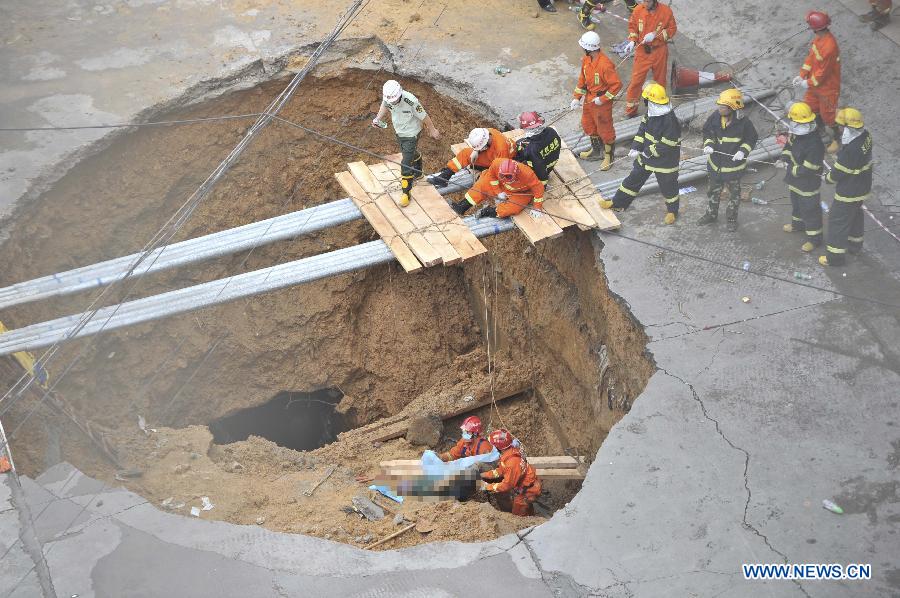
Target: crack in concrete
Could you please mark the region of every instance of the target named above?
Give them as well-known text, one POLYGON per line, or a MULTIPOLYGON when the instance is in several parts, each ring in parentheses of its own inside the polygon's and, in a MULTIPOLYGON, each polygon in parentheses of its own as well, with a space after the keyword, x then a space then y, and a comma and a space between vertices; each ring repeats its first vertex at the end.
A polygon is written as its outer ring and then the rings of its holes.
MULTIPOLYGON (((703 374, 708 371, 714 362, 719 353, 720 348, 722 344, 726 339, 725 332, 726 329, 723 326, 720 330, 722 331, 722 337, 715 347, 713 354, 708 364, 694 375, 699 376, 703 374)), ((717 330, 712 334, 716 334, 719 330, 717 330)))
MULTIPOLYGON (((743 479, 745 489, 747 494, 742 515, 742 526, 759 537, 772 552, 779 555, 785 564, 789 562, 788 556, 773 546, 767 536, 760 531, 748 521, 748 512, 752 496, 752 492, 749 482, 749 472, 750 456, 747 450, 734 444, 724 433, 718 420, 712 417, 707 410, 706 406, 693 385, 680 377, 671 373, 664 368, 658 368, 667 375, 683 384, 691 391, 693 398, 698 404, 704 417, 714 424, 716 431, 721 437, 732 449, 741 453, 744 457, 743 479)), ((796 586, 806 597, 810 596, 799 580, 793 580, 796 586)))

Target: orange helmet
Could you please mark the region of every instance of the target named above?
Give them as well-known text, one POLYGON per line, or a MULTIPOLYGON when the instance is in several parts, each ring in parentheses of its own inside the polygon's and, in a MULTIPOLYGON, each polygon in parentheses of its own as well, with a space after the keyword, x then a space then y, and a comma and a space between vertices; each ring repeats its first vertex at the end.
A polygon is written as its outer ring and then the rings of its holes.
POLYGON ((499 178, 504 181, 509 182, 513 180, 517 177, 519 170, 518 164, 515 160, 507 158, 501 162, 499 170, 499 178))
POLYGON ((482 423, 480 419, 476 416, 470 416, 465 419, 460 426, 461 430, 474 434, 481 434, 482 430, 482 423))
POLYGON ((820 11, 809 11, 806 16, 806 21, 811 29, 814 31, 818 31, 827 28, 831 23, 830 17, 826 12, 820 11))
POLYGON ((491 444, 499 450, 503 450, 511 446, 513 441, 513 438, 510 432, 505 429, 499 429, 494 431, 490 434, 488 439, 491 444))

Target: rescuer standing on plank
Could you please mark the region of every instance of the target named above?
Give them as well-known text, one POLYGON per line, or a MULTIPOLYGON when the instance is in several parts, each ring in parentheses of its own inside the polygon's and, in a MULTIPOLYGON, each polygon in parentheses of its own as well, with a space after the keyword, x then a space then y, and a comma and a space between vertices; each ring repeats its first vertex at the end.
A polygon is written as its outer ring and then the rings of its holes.
POLYGON ((520 213, 533 201, 533 208, 530 212, 531 218, 538 219, 542 217, 544 186, 531 168, 512 159, 495 159, 488 170, 483 172, 472 188, 468 191, 463 199, 450 206, 461 216, 472 206, 478 205, 489 198, 495 198, 495 205, 482 208, 478 213, 477 217, 494 217, 503 218, 520 213))
POLYGON ((597 33, 590 31, 582 34, 579 44, 584 50, 585 55, 582 59, 578 80, 570 106, 574 110, 583 105, 581 123, 584 133, 590 136, 591 147, 579 154, 582 159, 595 160, 604 159, 599 169, 604 171, 609 169, 613 160, 616 136, 613 124, 612 103, 623 86, 613 64, 601 49, 601 40, 597 33))
POLYGON ((476 416, 470 416, 465 419, 460 426, 462 438, 448 451, 440 454, 439 456, 441 460, 446 462, 476 455, 491 453, 492 449, 492 445, 482 435, 482 421, 476 416))
POLYGON ((710 115, 703 127, 703 151, 707 156, 708 188, 707 192, 709 199, 707 211, 698 221, 699 226, 709 224, 717 220, 720 199, 723 192, 727 187, 729 200, 726 212, 727 230, 731 232, 737 231, 737 219, 740 202, 740 179, 745 171, 748 156, 758 140, 758 133, 750 120, 743 117, 743 95, 738 89, 727 89, 722 92, 717 101, 718 109, 710 115))
POLYGON ((627 51, 635 50, 631 81, 627 89, 626 118, 637 117, 641 93, 647 74, 652 70, 653 79, 665 88, 667 79, 668 42, 675 36, 677 28, 673 13, 667 5, 661 4, 656 0, 645 0, 643 4, 636 7, 630 17, 628 27, 629 31, 627 51))
POLYGON ((805 90, 804 101, 816 115, 817 122, 821 129, 820 134, 830 143, 827 150, 830 154, 838 151, 840 132, 835 124, 835 117, 840 93, 841 77, 840 52, 835 38, 828 28, 831 22, 829 14, 819 11, 810 11, 806 17, 806 21, 815 34, 810 50, 801 68, 800 74, 792 80, 794 85, 805 90), (830 127, 833 134, 829 136, 825 126, 830 127))
POLYGON ((452 175, 462 169, 471 166, 477 171, 482 171, 488 168, 496 158, 514 158, 516 151, 515 143, 503 135, 499 130, 492 128, 474 128, 466 139, 468 146, 456 154, 441 171, 429 177, 427 181, 436 187, 441 188, 447 186, 452 175))
POLYGON ((821 138, 816 131, 815 115, 808 104, 802 102, 795 102, 788 111, 790 134, 776 165, 787 170, 784 181, 789 189, 792 207, 792 222, 783 226, 785 232, 805 232, 806 240, 801 247, 802 251, 809 252, 822 243, 823 232, 822 213, 819 194, 822 180, 822 173, 825 149, 821 138))
POLYGON ((411 93, 402 89, 400 83, 394 80, 388 80, 383 86, 383 102, 371 125, 378 128, 387 128, 383 120, 389 111, 402 154, 401 175, 401 197, 400 204, 403 208, 408 205, 412 186, 415 179, 422 175, 422 158, 417 148, 419 134, 424 125, 432 138, 439 139, 439 132, 417 98, 411 93))
POLYGON ((820 264, 824 266, 839 266, 845 263, 847 251, 856 254, 862 249, 864 225, 863 202, 871 193, 873 175, 872 156, 873 141, 870 133, 864 127, 862 115, 857 109, 847 107, 839 111, 836 116, 836 123, 844 127, 841 139, 841 147, 833 167, 826 177, 826 183, 836 184, 834 199, 829 212, 826 249, 827 254, 819 257, 820 264))
POLYGON ((664 219, 665 224, 674 224, 679 210, 679 199, 678 176, 681 148, 681 125, 673 111, 665 90, 659 83, 649 83, 642 94, 648 109, 647 115, 643 117, 628 156, 635 159, 630 173, 620 185, 612 201, 604 200, 599 202, 601 208, 621 210, 627 209, 651 174, 655 175, 661 193, 665 199, 667 212, 664 219))
POLYGON ((526 516, 534 514, 533 503, 541 494, 542 484, 535 471, 534 467, 529 464, 522 453, 520 447, 513 445, 513 437, 506 429, 500 429, 490 433, 489 442, 500 451, 500 458, 498 466, 492 470, 481 474, 482 480, 481 489, 502 496, 506 499, 511 501, 511 511, 513 515, 526 516))
POLYGON ((533 111, 521 113, 518 118, 520 127, 524 132, 524 136, 516 142, 516 159, 531 168, 542 184, 546 186, 550 176, 559 158, 562 144, 558 132, 552 127, 544 127, 545 121, 541 115, 533 111))

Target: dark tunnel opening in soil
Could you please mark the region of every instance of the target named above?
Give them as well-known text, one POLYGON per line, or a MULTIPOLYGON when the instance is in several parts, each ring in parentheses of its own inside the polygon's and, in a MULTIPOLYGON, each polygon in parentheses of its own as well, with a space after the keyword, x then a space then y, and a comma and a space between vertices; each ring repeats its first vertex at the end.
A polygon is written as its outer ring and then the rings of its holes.
POLYGON ((209 428, 216 444, 227 444, 247 440, 250 435, 259 436, 286 448, 301 451, 312 450, 334 442, 338 434, 346 429, 344 419, 335 409, 343 395, 333 388, 310 393, 290 391, 283 391, 264 404, 241 410, 211 422, 209 428))

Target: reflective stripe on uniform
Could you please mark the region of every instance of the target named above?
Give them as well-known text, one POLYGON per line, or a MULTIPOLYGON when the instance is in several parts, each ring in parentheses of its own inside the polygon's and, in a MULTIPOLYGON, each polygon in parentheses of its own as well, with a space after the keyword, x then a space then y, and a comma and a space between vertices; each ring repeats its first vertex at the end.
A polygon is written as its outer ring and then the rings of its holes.
POLYGON ((490 185, 495 186, 499 186, 499 181, 490 181, 490 185))
MULTIPOLYGON (((576 87, 574 90, 575 95, 584 95, 587 91, 587 89, 581 88, 576 87)), ((574 98, 577 99, 579 98, 574 98)))
POLYGON ((819 61, 823 61, 823 57, 814 43, 811 47, 815 56, 819 61))
POLYGON ((623 192, 624 193, 633 197, 635 197, 638 195, 638 191, 633 191, 627 188, 620 184, 618 190, 623 192))
POLYGON ((804 160, 802 165, 807 168, 811 170, 817 170, 821 169, 821 165, 816 165, 806 160, 804 160))
POLYGON ((810 75, 809 81, 814 85, 812 86, 818 86, 819 84, 818 80, 817 79, 814 75, 810 75))
POLYGON ((736 143, 742 140, 738 137, 720 137, 719 140, 720 143, 736 143))
POLYGON ((864 239, 862 236, 858 237, 852 237, 848 236, 848 241, 854 243, 862 243, 864 239))
POLYGON ((672 203, 679 201, 679 196, 676 196, 672 198, 665 198, 665 201, 667 204, 672 203))
POLYGON ((462 165, 459 161, 455 156, 452 161, 452 162, 457 169, 460 170, 464 167, 462 165))
POLYGON ((651 133, 645 131, 644 135, 646 139, 654 143, 658 141, 651 133))
POLYGON ((817 236, 823 233, 823 229, 811 230, 810 230, 806 229, 806 235, 809 236, 817 236))
POLYGON ((645 140, 643 136, 637 135, 632 139, 636 142, 639 143, 644 143, 645 140))
POLYGON ((673 147, 677 147, 679 145, 680 141, 681 140, 673 140, 675 141, 665 138, 667 137, 661 137, 660 142, 673 147))
POLYGON ((611 100, 615 99, 616 97, 617 96, 609 91, 607 91, 604 95, 611 100))
POLYGON ((871 162, 862 167, 863 168, 855 169, 848 168, 835 161, 834 168, 840 171, 848 174, 855 175, 860 174, 872 168, 872 164, 871 162))
POLYGON ((739 147, 744 148, 745 148, 747 152, 748 153, 752 151, 752 148, 749 144, 745 143, 744 143, 739 147))
POLYGON ((835 193, 834 198, 837 201, 848 203, 854 203, 863 201, 869 197, 870 193, 867 193, 861 196, 852 197, 848 197, 835 193))
POLYGON ((477 202, 474 201, 469 192, 467 192, 465 196, 465 199, 473 206, 477 205, 477 202))
POLYGON ((655 157, 660 157, 660 155, 657 149, 655 144, 648 147, 648 151, 655 157))
POLYGON ((819 190, 807 191, 801 190, 794 186, 788 184, 788 189, 792 192, 805 197, 811 197, 815 196, 819 194, 819 190))
POLYGON ((844 254, 847 250, 843 248, 837 248, 830 245, 826 245, 826 250, 831 253, 840 254, 844 254))
POLYGON ((655 167, 643 164, 642 165, 646 170, 657 173, 672 173, 677 172, 679 167, 677 166, 669 168, 655 167))
POLYGON ((811 71, 812 68, 811 65, 805 64, 804 63, 801 70, 807 71, 811 71))

